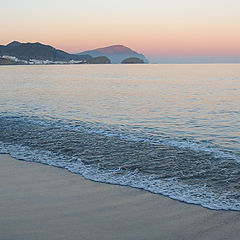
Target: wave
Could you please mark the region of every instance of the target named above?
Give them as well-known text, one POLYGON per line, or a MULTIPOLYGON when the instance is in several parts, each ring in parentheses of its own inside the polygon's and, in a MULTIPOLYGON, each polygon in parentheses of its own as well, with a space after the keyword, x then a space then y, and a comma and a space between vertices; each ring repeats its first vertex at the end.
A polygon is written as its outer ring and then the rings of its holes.
POLYGON ((2 131, 0 143, 0 152, 9 154, 14 158, 32 162, 36 162, 66 169, 73 173, 77 173, 90 180, 107 183, 129 186, 165 196, 188 203, 197 204, 212 209, 235 210, 240 211, 240 203, 239 188, 236 188, 236 182, 239 177, 239 156, 197 143, 186 140, 179 141, 151 136, 141 133, 135 134, 129 130, 120 126, 105 126, 101 124, 76 121, 53 119, 44 119, 15 116, 0 117, 2 131))
POLYGON ((100 123, 85 122, 77 120, 74 121, 65 119, 63 120, 51 117, 51 119, 41 119, 37 117, 25 117, 21 116, 10 116, 0 117, 0 119, 21 121, 25 123, 30 123, 46 127, 50 127, 79 132, 83 132, 87 134, 96 134, 108 137, 117 137, 123 140, 129 141, 142 142, 146 142, 155 145, 162 145, 176 147, 180 149, 185 149, 200 153, 201 152, 216 158, 221 158, 233 160, 240 163, 240 156, 231 152, 228 150, 222 150, 221 147, 212 144, 210 145, 207 141, 203 142, 196 142, 185 138, 181 139, 170 139, 169 137, 165 137, 161 136, 161 134, 157 136, 153 136, 146 133, 142 132, 140 134, 125 128, 122 128, 116 125, 108 125, 100 123))
POLYGON ((204 186, 198 187, 192 187, 188 185, 185 185, 179 182, 174 178, 166 180, 158 179, 157 175, 153 174, 145 176, 137 170, 133 171, 124 171, 120 169, 113 170, 101 169, 96 166, 88 166, 83 163, 80 158, 68 158, 65 156, 60 156, 48 151, 42 151, 30 149, 30 148, 17 145, 7 145, 1 142, 0 143, 0 153, 7 153, 17 159, 31 162, 35 162, 65 169, 73 173, 76 173, 81 175, 87 179, 100 182, 132 187, 145 190, 153 193, 160 194, 171 198, 172 199, 203 206, 210 209, 221 210, 233 210, 240 211, 240 205, 239 201, 229 201, 228 192, 222 192, 221 196, 211 191, 204 186))

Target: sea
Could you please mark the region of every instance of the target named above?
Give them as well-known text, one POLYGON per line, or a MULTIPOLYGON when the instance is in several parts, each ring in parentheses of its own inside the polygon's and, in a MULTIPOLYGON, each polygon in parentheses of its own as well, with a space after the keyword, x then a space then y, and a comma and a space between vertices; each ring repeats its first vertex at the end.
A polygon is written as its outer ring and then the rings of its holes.
POLYGON ((0 153, 8 153, 16 159, 45 164, 66 169, 72 173, 81 175, 85 178, 95 181, 138 188, 184 202, 218 210, 231 210, 240 211, 240 64, 153 64, 127 65, 114 64, 110 65, 50 65, 0 66, 0 153))

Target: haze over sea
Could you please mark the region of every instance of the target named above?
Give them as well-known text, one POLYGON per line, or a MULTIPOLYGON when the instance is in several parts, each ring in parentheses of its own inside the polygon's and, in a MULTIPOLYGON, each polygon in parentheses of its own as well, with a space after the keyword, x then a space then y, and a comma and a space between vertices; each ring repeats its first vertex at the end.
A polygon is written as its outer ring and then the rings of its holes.
POLYGON ((8 153, 18 159, 46 164, 64 168, 74 173, 78 173, 91 180, 129 186, 143 189, 189 203, 198 204, 211 209, 240 210, 240 96, 240 69, 238 64, 184 65, 75 65, 23 66, 2 66, 0 70, 0 153, 8 153))

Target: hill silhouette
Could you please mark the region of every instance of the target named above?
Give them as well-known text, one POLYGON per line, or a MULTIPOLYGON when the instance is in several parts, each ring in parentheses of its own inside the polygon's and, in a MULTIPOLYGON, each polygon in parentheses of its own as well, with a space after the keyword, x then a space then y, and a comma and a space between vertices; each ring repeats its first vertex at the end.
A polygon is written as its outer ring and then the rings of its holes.
POLYGON ((132 57, 138 58, 142 60, 143 60, 144 63, 148 63, 148 61, 146 57, 142 54, 138 53, 127 47, 123 45, 113 45, 108 47, 93 49, 95 50, 90 50, 79 53, 77 54, 85 54, 89 55, 93 57, 104 56, 108 57, 111 61, 113 63, 121 63, 124 59, 132 57))
POLYGON ((40 60, 58 61, 83 60, 87 61, 91 59, 92 58, 91 56, 86 54, 82 55, 70 54, 61 50, 56 49, 51 46, 42 44, 38 42, 34 43, 22 43, 15 41, 12 42, 5 46, 4 45, 0 45, 0 55, 7 55, 17 57, 18 59, 25 60, 33 59, 40 60))

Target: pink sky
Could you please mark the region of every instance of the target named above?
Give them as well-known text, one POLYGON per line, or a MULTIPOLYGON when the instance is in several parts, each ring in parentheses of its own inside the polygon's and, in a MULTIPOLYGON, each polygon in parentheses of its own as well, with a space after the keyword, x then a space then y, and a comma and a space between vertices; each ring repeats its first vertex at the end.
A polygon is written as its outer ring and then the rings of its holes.
POLYGON ((213 0, 209 1, 171 0, 167 1, 155 0, 142 1, 142 0, 121 1, 117 0, 104 0, 100 1, 94 0, 83 1, 71 0, 67 1, 47 0, 38 1, 34 0, 11 0, 2 2, 0 12, 0 44, 6 44, 14 40, 25 42, 34 42, 38 41, 72 53, 79 52, 90 49, 116 44, 123 44, 139 52, 143 53, 147 56, 191 56, 199 55, 220 56, 240 56, 240 1, 236 0, 213 0))

